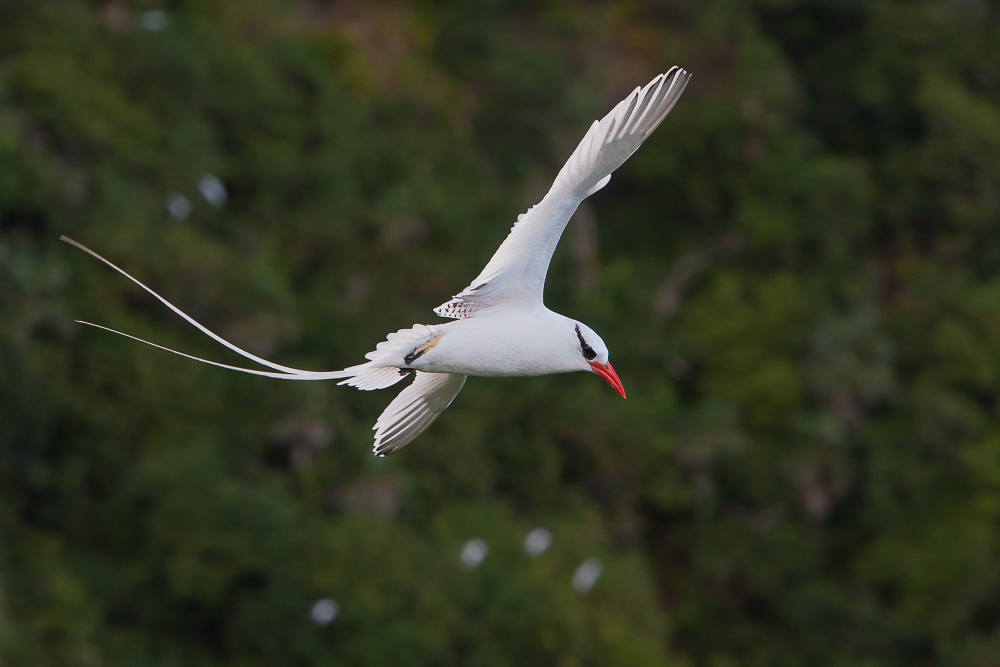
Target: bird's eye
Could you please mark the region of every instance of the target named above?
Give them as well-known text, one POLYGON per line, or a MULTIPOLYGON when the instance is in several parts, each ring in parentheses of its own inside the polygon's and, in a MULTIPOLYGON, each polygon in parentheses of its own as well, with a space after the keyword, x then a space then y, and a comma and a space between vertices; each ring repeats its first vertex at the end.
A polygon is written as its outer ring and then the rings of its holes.
POLYGON ((597 356, 597 353, 587 344, 582 335, 579 325, 576 325, 575 329, 581 346, 582 353, 586 360, 591 361, 597 356))

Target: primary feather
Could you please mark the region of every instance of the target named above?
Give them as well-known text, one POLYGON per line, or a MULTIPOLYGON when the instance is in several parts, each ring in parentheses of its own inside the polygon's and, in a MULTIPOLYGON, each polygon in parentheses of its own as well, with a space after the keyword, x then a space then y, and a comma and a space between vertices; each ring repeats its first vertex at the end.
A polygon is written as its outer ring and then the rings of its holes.
POLYGON ((467 375, 444 373, 428 373, 417 371, 415 381, 400 393, 381 414, 373 428, 376 432, 373 452, 380 457, 397 451, 408 444, 427 428, 453 400, 464 385, 467 375))

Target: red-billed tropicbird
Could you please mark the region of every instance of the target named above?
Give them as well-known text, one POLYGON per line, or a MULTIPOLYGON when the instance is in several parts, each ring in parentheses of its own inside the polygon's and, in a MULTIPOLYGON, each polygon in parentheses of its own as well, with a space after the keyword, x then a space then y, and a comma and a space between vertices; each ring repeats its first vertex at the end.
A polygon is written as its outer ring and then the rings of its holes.
POLYGON ((469 376, 529 376, 589 370, 603 378, 625 398, 624 389, 609 361, 609 352, 603 340, 588 326, 546 309, 543 303, 543 287, 550 260, 564 228, 582 201, 608 184, 610 177, 656 128, 677 102, 691 75, 676 66, 630 94, 600 121, 595 121, 559 173, 545 197, 519 217, 511 231, 480 275, 464 290, 433 311, 443 318, 454 318, 456 322, 415 326, 392 333, 367 356, 368 362, 339 371, 317 372, 291 368, 262 359, 221 338, 115 265, 75 241, 61 237, 122 273, 208 336, 237 353, 272 370, 264 371, 231 366, 195 357, 98 325, 80 321, 198 361, 255 375, 294 380, 343 379, 340 383, 366 390, 387 388, 411 373, 416 379, 391 402, 375 423, 374 453, 381 457, 399 450, 421 434, 454 399, 469 376))

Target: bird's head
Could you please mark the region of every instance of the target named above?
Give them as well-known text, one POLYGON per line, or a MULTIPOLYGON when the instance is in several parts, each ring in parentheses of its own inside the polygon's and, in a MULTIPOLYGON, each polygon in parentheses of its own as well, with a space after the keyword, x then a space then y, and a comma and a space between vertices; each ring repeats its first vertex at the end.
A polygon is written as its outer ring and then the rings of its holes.
POLYGON ((575 323, 576 350, 586 364, 586 367, 609 383, 624 399, 626 396, 623 385, 609 362, 609 353, 606 344, 593 330, 581 323, 575 323))

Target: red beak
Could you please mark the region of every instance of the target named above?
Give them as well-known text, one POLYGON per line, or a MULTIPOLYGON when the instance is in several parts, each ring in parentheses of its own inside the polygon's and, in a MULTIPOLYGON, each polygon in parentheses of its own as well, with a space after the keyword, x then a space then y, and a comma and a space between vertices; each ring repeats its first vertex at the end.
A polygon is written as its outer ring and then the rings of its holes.
POLYGON ((627 398, 622 384, 616 373, 610 364, 603 364, 592 361, 588 361, 594 372, 610 384, 624 398, 627 398))

